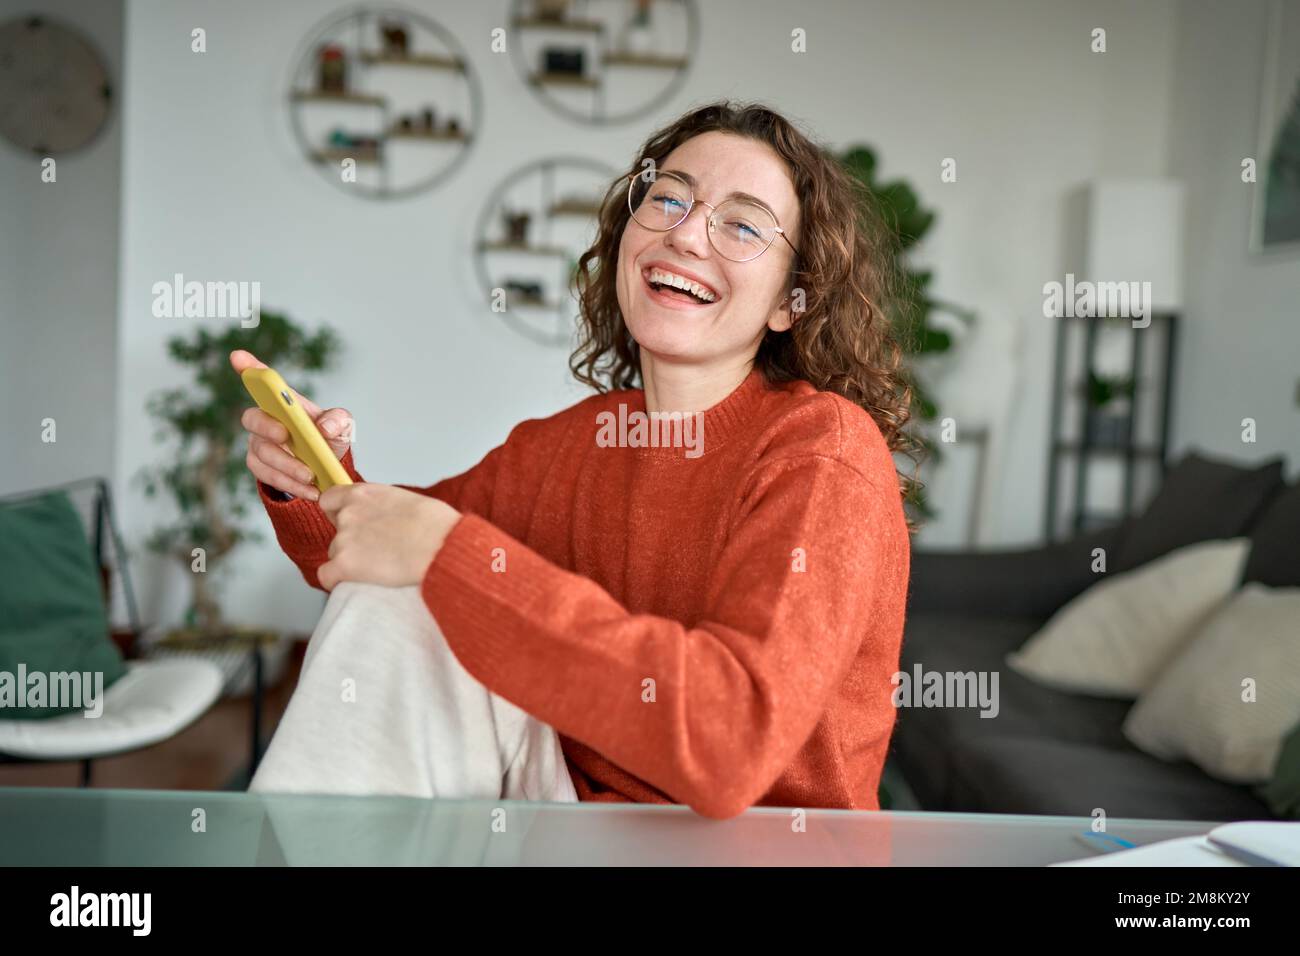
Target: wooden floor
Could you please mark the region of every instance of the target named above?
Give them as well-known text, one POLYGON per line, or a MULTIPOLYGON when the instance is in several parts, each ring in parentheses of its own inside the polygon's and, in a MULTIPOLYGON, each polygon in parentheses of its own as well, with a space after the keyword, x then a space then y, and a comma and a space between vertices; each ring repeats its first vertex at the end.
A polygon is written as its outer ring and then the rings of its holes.
MULTIPOLYGON (((171 739, 140 751, 93 762, 91 787, 109 788, 191 790, 220 790, 243 784, 250 757, 252 725, 251 697, 223 698, 195 723, 171 739)), ((44 787, 76 787, 80 785, 81 763, 4 764, 0 763, 0 787, 19 786, 44 787)), ((286 707, 296 683, 305 641, 297 644, 278 683, 265 692, 262 721, 262 743, 264 749, 286 707)))

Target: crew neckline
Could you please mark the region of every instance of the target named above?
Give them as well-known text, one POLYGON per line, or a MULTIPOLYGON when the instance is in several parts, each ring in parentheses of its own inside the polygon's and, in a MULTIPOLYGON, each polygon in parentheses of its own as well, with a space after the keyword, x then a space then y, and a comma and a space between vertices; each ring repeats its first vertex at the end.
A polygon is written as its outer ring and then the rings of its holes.
MULTIPOLYGON (((703 449, 701 455, 694 459, 685 456, 682 447, 638 447, 631 449, 638 458, 697 460, 707 456, 734 435, 752 424, 763 397, 769 389, 765 378, 759 368, 753 367, 742 382, 726 397, 703 411, 703 449)), ((629 411, 647 412, 644 388, 639 388, 630 391, 629 411)))

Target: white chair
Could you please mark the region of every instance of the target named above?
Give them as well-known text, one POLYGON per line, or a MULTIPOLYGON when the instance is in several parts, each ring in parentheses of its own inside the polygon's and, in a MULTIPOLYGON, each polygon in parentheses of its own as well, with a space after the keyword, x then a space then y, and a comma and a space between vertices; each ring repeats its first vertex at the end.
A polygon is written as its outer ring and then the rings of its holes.
MULTIPOLYGON (((0 763, 80 761, 82 765, 81 786, 89 786, 92 760, 144 748, 172 737, 203 715, 220 696, 225 678, 219 667, 206 660, 126 661, 127 672, 104 690, 102 715, 89 719, 82 710, 37 720, 0 719, 0 763)), ((72 491, 93 486, 93 551, 105 585, 106 603, 111 606, 110 569, 104 558, 104 534, 112 539, 117 577, 121 585, 131 631, 137 636, 141 630, 124 548, 113 518, 108 482, 102 478, 93 478, 0 499, 6 503, 55 490, 72 491)))
POLYGON ((199 718, 220 696, 224 676, 216 665, 204 660, 166 660, 162 661, 126 661, 127 672, 105 690, 102 715, 90 719, 82 710, 38 720, 0 720, 0 753, 24 761, 83 761, 83 785, 86 781, 85 764, 95 759, 136 750, 172 737, 199 718))

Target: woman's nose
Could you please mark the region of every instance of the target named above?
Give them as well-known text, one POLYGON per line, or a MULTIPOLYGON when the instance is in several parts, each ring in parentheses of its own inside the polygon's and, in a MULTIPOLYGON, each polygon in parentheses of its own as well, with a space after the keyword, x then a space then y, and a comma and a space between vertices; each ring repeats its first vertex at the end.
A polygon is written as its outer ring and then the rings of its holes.
POLYGON ((676 226, 666 234, 666 240, 674 248, 687 249, 692 251, 698 256, 707 255, 710 245, 707 232, 712 211, 707 204, 696 202, 685 218, 676 226))

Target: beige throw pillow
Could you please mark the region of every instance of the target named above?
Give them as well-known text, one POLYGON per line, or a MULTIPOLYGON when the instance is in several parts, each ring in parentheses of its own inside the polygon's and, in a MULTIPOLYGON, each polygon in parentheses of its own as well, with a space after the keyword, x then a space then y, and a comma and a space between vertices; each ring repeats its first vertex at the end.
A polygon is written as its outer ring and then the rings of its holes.
POLYGON ((1138 748, 1166 760, 1188 759, 1216 778, 1237 783, 1259 783, 1271 779, 1284 739, 1300 720, 1300 588, 1270 588, 1250 582, 1215 613, 1130 711, 1123 726, 1124 735, 1138 748))
POLYGON ((1062 607, 1045 626, 1005 659, 1010 666, 1024 676, 1059 689, 1102 697, 1135 698, 1154 682, 1164 665, 1177 653, 1198 626, 1236 587, 1249 547, 1248 537, 1203 542, 1176 550, 1137 569, 1107 577, 1062 607))

